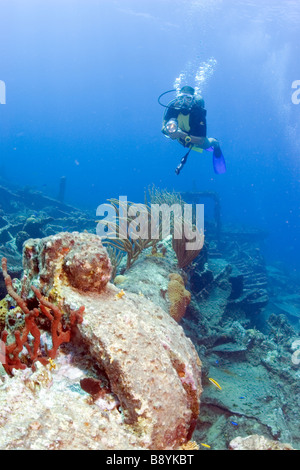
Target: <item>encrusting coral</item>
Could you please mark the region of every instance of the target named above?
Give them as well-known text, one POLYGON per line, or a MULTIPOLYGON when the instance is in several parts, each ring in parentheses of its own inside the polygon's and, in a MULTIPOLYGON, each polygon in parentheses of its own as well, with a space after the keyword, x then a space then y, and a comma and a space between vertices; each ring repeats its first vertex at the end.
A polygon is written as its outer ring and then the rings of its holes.
POLYGON ((269 439, 264 436, 260 435, 250 435, 245 437, 237 437, 231 441, 230 440, 229 447, 230 450, 272 450, 295 450, 291 445, 287 443, 283 443, 278 441, 269 439))
MULTIPOLYGON (((5 350, 5 359, 3 366, 7 373, 11 374, 13 369, 25 369, 29 360, 33 368, 36 361, 40 361, 44 365, 47 363, 49 358, 53 359, 57 352, 58 347, 65 342, 69 342, 71 337, 71 332, 70 328, 63 332, 61 320, 62 313, 58 307, 50 302, 42 296, 41 292, 36 287, 32 286, 31 287, 39 303, 39 308, 30 309, 27 304, 17 293, 13 287, 12 280, 7 271, 7 258, 2 258, 2 269, 8 293, 15 301, 25 316, 25 324, 22 330, 16 330, 14 334, 16 341, 6 344, 9 336, 9 332, 4 330, 1 335, 1 342, 6 345, 5 350), (36 321, 41 312, 50 320, 52 340, 52 349, 48 351, 47 356, 42 356, 40 350, 40 338, 41 334, 36 321), (20 356, 24 345, 27 350, 27 356, 25 359, 20 356), (34 339, 30 342, 29 335, 34 339)), ((83 321, 82 316, 84 307, 70 313, 70 327, 83 321)))
MULTIPOLYGON (((13 371, 13 378, 7 377, 0 389, 0 423, 5 422, 6 432, 0 436, 0 448, 8 448, 16 446, 23 449, 34 446, 36 441, 28 438, 32 421, 39 422, 39 449, 57 448, 62 449, 78 448, 107 449, 133 448, 160 449, 176 449, 190 440, 198 419, 201 391, 201 362, 193 344, 185 335, 182 328, 161 308, 143 296, 120 290, 109 282, 111 268, 106 250, 102 246, 100 237, 88 233, 64 232, 43 239, 29 240, 24 244, 23 261, 24 270, 21 282, 20 298, 25 302, 25 307, 36 313, 35 308, 46 309, 53 317, 56 307, 62 312, 63 329, 69 325, 71 312, 84 305, 83 321, 76 324, 76 333, 68 347, 69 355, 60 349, 54 363, 47 364, 47 368, 54 380, 49 382, 46 394, 38 387, 30 398, 30 407, 26 405, 29 397, 24 388, 24 379, 33 372, 29 369, 13 371), (80 383, 86 384, 91 372, 91 368, 103 372, 113 404, 104 398, 85 401, 80 383), (80 379, 71 390, 61 377, 65 370, 68 375, 75 373, 80 379), (88 414, 97 436, 97 441, 86 437, 86 422, 88 414), (92 366, 77 369, 75 362, 82 358, 92 366), (15 423, 21 420, 23 425, 16 430, 15 423), (56 407, 49 411, 49 402, 56 407), (53 434, 53 420, 55 420, 55 433, 53 434), (17 396, 12 403, 10 397, 17 396)), ((33 324, 33 313, 28 317, 33 324)), ((101 379, 97 372, 96 381, 101 379)), ((39 369, 45 366, 37 363, 39 369)))
POLYGON ((183 278, 177 273, 171 273, 169 276, 168 291, 168 295, 170 302, 170 307, 169 312, 173 319, 178 323, 182 319, 191 300, 191 293, 185 289, 183 278))

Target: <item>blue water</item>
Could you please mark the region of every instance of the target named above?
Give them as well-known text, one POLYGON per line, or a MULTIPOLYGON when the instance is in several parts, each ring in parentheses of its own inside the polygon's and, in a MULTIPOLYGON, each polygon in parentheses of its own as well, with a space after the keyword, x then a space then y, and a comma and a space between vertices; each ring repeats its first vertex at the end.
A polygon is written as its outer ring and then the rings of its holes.
POLYGON ((109 197, 127 196, 129 200, 143 201, 144 189, 153 183, 158 187, 176 191, 205 190, 217 191, 221 196, 223 222, 246 224, 268 230, 270 234, 265 246, 265 255, 270 263, 281 261, 292 271, 299 272, 300 254, 298 247, 299 234, 300 106, 292 103, 292 81, 300 80, 299 39, 300 5, 297 1, 267 0, 238 1, 234 0, 118 0, 1 0, 0 5, 0 78, 6 85, 6 104, 0 104, 0 169, 2 178, 11 185, 31 186, 56 198, 60 176, 67 176, 67 203, 94 210, 109 197), (172 88, 180 73, 188 73, 193 87, 193 77, 201 63, 207 62, 212 57, 216 63, 213 73, 205 78, 202 91, 208 114, 208 135, 220 139, 228 170, 225 175, 214 175, 210 153, 200 154, 193 152, 179 177, 173 172, 185 151, 179 144, 166 139, 160 132, 163 109, 157 102, 157 95, 172 88))

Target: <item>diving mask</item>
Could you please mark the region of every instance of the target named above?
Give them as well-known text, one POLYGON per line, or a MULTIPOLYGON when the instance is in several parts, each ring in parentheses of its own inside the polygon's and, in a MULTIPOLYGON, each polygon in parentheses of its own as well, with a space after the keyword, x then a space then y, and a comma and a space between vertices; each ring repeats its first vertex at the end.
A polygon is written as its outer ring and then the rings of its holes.
POLYGON ((178 97, 175 104, 177 109, 178 108, 191 109, 192 105, 193 107, 194 100, 194 96, 190 94, 185 93, 181 93, 178 97))

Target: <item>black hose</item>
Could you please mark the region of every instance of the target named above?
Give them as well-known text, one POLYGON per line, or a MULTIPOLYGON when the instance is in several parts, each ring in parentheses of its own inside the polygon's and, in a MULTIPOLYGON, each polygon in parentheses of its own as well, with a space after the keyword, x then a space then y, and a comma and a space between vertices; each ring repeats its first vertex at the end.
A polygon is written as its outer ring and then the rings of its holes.
POLYGON ((179 174, 186 162, 189 154, 192 149, 192 146, 187 153, 182 158, 180 162, 180 163, 175 170, 176 175, 180 175, 179 174))
POLYGON ((164 92, 160 95, 159 95, 158 99, 158 103, 162 106, 166 108, 170 108, 169 107, 168 105, 163 105, 165 104, 161 103, 160 99, 166 94, 177 91, 176 89, 171 89, 173 90, 169 90, 165 92, 164 92))

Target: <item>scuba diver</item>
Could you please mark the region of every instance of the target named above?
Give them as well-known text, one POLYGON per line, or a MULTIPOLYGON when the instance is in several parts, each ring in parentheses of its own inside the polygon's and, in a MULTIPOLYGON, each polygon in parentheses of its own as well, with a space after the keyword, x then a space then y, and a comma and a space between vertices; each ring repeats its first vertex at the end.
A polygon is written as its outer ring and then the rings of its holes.
POLYGON ((221 150, 219 142, 214 138, 208 138, 206 135, 206 112, 204 101, 202 97, 195 94, 195 89, 189 86, 182 87, 178 96, 167 105, 161 103, 159 98, 166 94, 177 90, 172 90, 162 93, 158 99, 159 104, 166 108, 163 118, 163 124, 162 131, 166 137, 173 140, 177 140, 180 144, 189 149, 187 153, 181 160, 175 171, 178 176, 183 167, 191 150, 202 152, 206 150, 213 152, 213 165, 215 173, 220 174, 225 173, 226 169, 225 160, 221 150))

